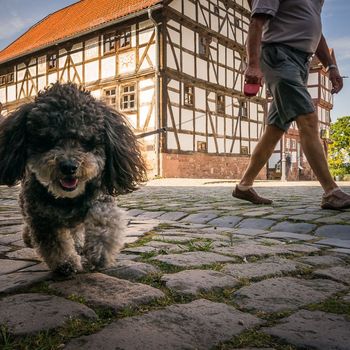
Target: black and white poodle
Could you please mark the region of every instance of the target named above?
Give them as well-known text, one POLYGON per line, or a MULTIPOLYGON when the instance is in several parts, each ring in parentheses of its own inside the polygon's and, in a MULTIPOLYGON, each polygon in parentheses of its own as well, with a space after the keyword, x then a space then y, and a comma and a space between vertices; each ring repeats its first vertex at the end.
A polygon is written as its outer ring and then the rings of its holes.
POLYGON ((62 84, 56 83, 38 95, 32 103, 25 104, 3 121, 0 125, 0 184, 11 186, 21 181, 20 204, 25 222, 23 237, 26 245, 37 247, 39 253, 52 270, 65 275, 81 271, 85 265, 90 269, 99 269, 108 266, 114 259, 117 252, 121 249, 123 242, 124 219, 121 210, 116 207, 114 197, 119 194, 130 192, 136 188, 137 184, 144 181, 146 177, 146 169, 135 136, 121 115, 73 84, 62 84))

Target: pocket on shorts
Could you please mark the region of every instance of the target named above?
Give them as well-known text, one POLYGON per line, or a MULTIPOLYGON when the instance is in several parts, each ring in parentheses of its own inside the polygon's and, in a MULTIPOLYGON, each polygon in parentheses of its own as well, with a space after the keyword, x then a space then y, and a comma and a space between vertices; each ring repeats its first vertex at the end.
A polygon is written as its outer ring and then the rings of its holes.
POLYGON ((273 45, 268 45, 262 48, 262 57, 263 63, 270 67, 277 68, 282 66, 286 62, 288 58, 286 54, 284 53, 282 49, 277 46, 273 45))

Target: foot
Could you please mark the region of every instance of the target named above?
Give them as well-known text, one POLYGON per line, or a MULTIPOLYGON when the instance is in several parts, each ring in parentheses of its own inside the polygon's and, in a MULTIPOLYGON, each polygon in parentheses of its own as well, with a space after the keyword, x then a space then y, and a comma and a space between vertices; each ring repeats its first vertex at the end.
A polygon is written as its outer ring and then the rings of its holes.
POLYGON ((249 188, 248 190, 240 190, 237 184, 236 187, 233 191, 232 196, 236 198, 248 201, 254 204, 271 204, 272 200, 259 196, 253 188, 249 188))
POLYGON ((336 189, 329 194, 327 195, 323 195, 321 204, 321 208, 324 209, 333 209, 338 210, 343 209, 350 208, 350 195, 344 192, 340 189, 336 189))

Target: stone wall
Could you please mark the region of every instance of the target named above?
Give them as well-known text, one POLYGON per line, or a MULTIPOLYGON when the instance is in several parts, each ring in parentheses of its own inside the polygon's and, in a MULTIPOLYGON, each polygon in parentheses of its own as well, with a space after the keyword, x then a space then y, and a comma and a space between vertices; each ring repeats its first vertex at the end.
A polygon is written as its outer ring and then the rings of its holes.
MULTIPOLYGON (((162 172, 161 176, 167 178, 175 177, 176 178, 210 178, 233 179, 237 179, 241 178, 249 162, 250 157, 246 156, 221 156, 204 153, 183 154, 161 153, 162 161, 162 172)), ((266 180, 266 169, 265 166, 257 178, 261 180, 266 180)))

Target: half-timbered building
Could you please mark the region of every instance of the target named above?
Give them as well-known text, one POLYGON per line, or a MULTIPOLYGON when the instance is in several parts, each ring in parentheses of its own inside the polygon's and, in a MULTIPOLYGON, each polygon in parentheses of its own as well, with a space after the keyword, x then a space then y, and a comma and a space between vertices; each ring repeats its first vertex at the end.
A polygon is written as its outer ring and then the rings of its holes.
MULTIPOLYGON (((239 178, 249 161, 250 155, 263 131, 268 104, 264 86, 256 97, 248 99, 243 95, 243 74, 246 62, 245 42, 247 35, 250 13, 247 0, 128 0, 81 0, 44 18, 6 48, 0 52, 0 100, 5 114, 33 98, 42 89, 57 81, 64 82, 71 81, 83 86, 97 98, 101 99, 125 115, 137 134, 148 133, 142 140, 145 157, 149 160, 150 176, 182 177, 239 178), (166 132, 154 132, 161 129, 166 127, 166 132)), ((266 179, 270 169, 276 170, 282 153, 277 150, 269 164, 259 175, 259 179, 266 179)), ((320 99, 321 117, 328 123, 329 113, 322 114, 323 109, 329 110, 331 103, 329 99, 326 108, 320 99)), ((317 70, 318 77, 324 74, 317 70)))

